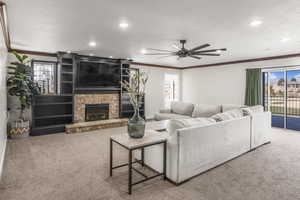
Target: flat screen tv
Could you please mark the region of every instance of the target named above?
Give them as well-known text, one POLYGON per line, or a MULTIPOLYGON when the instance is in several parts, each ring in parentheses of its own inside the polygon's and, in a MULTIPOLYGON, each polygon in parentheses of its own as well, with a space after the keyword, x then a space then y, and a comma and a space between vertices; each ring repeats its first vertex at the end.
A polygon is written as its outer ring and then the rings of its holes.
POLYGON ((83 61, 79 63, 77 70, 77 87, 82 88, 120 88, 120 66, 121 65, 117 64, 90 62, 83 61))

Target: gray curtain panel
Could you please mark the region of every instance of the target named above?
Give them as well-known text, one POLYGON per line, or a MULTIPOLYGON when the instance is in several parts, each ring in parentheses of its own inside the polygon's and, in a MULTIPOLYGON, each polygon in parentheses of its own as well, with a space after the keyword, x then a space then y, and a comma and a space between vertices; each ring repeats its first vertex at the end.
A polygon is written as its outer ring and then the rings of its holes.
POLYGON ((257 68, 255 69, 247 69, 246 72, 246 90, 245 101, 245 105, 249 106, 260 105, 262 104, 262 80, 261 69, 257 68))

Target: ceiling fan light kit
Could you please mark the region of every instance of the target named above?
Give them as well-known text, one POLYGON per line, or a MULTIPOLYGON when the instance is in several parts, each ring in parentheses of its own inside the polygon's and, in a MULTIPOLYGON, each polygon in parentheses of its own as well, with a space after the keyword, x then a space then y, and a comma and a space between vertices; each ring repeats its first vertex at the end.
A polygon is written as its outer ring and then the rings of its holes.
POLYGON ((165 50, 149 48, 146 50, 152 51, 156 51, 152 53, 147 53, 144 55, 159 55, 164 56, 159 58, 161 58, 173 56, 177 56, 179 60, 181 58, 190 57, 196 59, 201 59, 203 55, 204 56, 220 56, 220 52, 222 51, 226 51, 227 50, 226 48, 216 49, 202 50, 210 46, 210 44, 204 44, 191 49, 187 49, 185 46, 185 45, 187 41, 185 40, 180 40, 181 48, 176 45, 172 45, 173 48, 177 50, 178 51, 165 50))

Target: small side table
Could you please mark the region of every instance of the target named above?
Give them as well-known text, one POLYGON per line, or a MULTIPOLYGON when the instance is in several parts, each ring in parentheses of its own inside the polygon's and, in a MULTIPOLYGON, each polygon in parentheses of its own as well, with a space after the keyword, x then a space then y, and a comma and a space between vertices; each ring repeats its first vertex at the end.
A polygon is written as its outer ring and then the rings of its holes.
POLYGON ((137 139, 130 138, 126 132, 126 134, 122 134, 116 135, 110 137, 110 176, 112 176, 113 170, 114 169, 126 166, 128 166, 128 193, 131 194, 132 192, 132 186, 136 185, 140 183, 144 182, 159 176, 163 176, 165 181, 166 177, 166 160, 167 152, 166 144, 167 146, 167 141, 166 137, 160 134, 160 133, 153 130, 146 130, 145 135, 143 138, 137 139), (132 166, 133 163, 138 163, 142 165, 144 167, 148 167, 144 165, 144 148, 155 145, 159 145, 157 144, 163 144, 164 148, 163 153, 163 173, 158 173, 155 175, 149 177, 145 174, 132 166), (128 159, 129 159, 128 163, 119 165, 117 166, 113 166, 113 143, 115 143, 123 147, 128 150, 129 154, 128 155, 128 159), (132 184, 132 172, 133 170, 144 177, 144 179, 136 182, 132 184), (141 160, 137 160, 133 162, 132 161, 132 157, 133 151, 138 149, 141 149, 141 160))

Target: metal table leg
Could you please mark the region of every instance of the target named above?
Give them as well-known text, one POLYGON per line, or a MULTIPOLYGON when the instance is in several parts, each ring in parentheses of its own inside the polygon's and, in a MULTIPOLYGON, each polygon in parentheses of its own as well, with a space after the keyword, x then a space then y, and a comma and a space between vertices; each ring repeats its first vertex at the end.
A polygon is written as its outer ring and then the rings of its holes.
POLYGON ((142 167, 144 167, 144 148, 142 148, 141 151, 141 159, 142 167))
POLYGON ((129 169, 128 174, 129 174, 128 181, 128 193, 131 194, 132 190, 132 150, 129 150, 129 157, 128 164, 129 168, 128 171, 129 169))
POLYGON ((110 140, 110 176, 112 176, 113 166, 113 142, 111 138, 110 140))
POLYGON ((164 145, 163 160, 163 175, 164 173, 163 177, 164 175, 164 180, 166 180, 166 166, 167 152, 167 143, 165 142, 163 143, 164 145))

